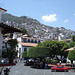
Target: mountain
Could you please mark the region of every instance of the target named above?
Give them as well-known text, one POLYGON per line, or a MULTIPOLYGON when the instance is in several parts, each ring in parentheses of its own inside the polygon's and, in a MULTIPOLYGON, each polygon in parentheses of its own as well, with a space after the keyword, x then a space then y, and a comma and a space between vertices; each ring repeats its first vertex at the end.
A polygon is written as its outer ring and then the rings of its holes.
POLYGON ((2 15, 2 21, 9 25, 11 25, 17 28, 19 28, 23 27, 24 28, 25 27, 29 34, 30 35, 38 37, 43 38, 49 39, 51 35, 52 36, 53 35, 54 36, 58 36, 60 33, 61 36, 65 36, 63 37, 62 38, 62 39, 67 38, 71 38, 72 35, 75 35, 75 31, 74 31, 67 29, 63 28, 65 27, 58 28, 60 27, 55 28, 50 26, 45 26, 47 25, 42 24, 38 21, 35 19, 25 16, 18 17, 16 16, 11 15, 11 14, 6 13, 2 15))

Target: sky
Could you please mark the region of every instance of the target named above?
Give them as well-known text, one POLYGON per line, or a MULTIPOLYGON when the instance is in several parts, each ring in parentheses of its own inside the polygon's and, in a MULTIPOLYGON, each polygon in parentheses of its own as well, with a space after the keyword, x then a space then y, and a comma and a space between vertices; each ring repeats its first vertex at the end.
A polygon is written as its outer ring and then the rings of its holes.
POLYGON ((18 17, 23 16, 27 16, 34 19, 38 20, 39 22, 48 26, 57 27, 65 27, 66 29, 70 29, 74 31, 75 31, 75 0, 0 0, 0 7, 1 7, 7 10, 7 13, 9 13, 15 16, 20 16, 18 17))

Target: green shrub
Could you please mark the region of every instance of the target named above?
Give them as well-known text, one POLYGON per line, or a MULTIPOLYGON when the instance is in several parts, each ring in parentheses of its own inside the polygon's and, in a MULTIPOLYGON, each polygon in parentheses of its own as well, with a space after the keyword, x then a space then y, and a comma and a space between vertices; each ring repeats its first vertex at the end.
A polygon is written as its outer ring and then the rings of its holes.
POLYGON ((43 47, 30 47, 27 53, 27 56, 30 58, 40 58, 49 57, 50 51, 49 53, 50 49, 51 48, 43 47))
POLYGON ((71 60, 71 64, 73 64, 73 60, 75 60, 75 49, 70 51, 69 51, 68 55, 68 59, 71 60))
POLYGON ((68 56, 69 60, 75 60, 75 50, 71 50, 70 52, 69 50, 68 56))
POLYGON ((27 58, 27 51, 24 51, 22 54, 22 58, 27 58))
POLYGON ((51 63, 51 59, 47 59, 45 60, 47 63, 51 63))
POLYGON ((59 61, 57 60, 51 60, 52 63, 57 63, 59 61))

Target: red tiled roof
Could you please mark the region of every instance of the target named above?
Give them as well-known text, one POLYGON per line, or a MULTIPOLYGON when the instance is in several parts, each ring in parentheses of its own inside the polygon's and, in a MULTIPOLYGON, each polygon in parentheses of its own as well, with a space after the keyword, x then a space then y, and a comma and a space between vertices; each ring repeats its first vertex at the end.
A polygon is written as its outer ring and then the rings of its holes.
POLYGON ((71 41, 71 39, 65 39, 67 40, 63 40, 66 41, 71 41))
POLYGON ((73 48, 70 48, 64 51, 66 51, 67 52, 75 49, 75 47, 71 47, 73 48))
POLYGON ((41 40, 33 37, 25 37, 23 36, 22 38, 32 39, 37 40, 41 40))
POLYGON ((32 47, 36 47, 38 45, 35 43, 26 43, 18 41, 22 46, 27 46, 32 47))

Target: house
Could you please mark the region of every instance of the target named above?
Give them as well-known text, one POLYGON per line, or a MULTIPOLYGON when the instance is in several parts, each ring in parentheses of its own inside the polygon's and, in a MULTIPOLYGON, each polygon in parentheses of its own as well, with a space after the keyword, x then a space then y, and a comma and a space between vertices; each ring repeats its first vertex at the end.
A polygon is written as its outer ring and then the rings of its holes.
POLYGON ((39 42, 40 44, 41 40, 34 37, 28 36, 29 35, 25 35, 17 37, 18 45, 16 49, 18 52, 18 58, 21 59, 22 57, 22 53, 25 51, 29 51, 27 50, 31 47, 36 47, 38 44, 39 42))

